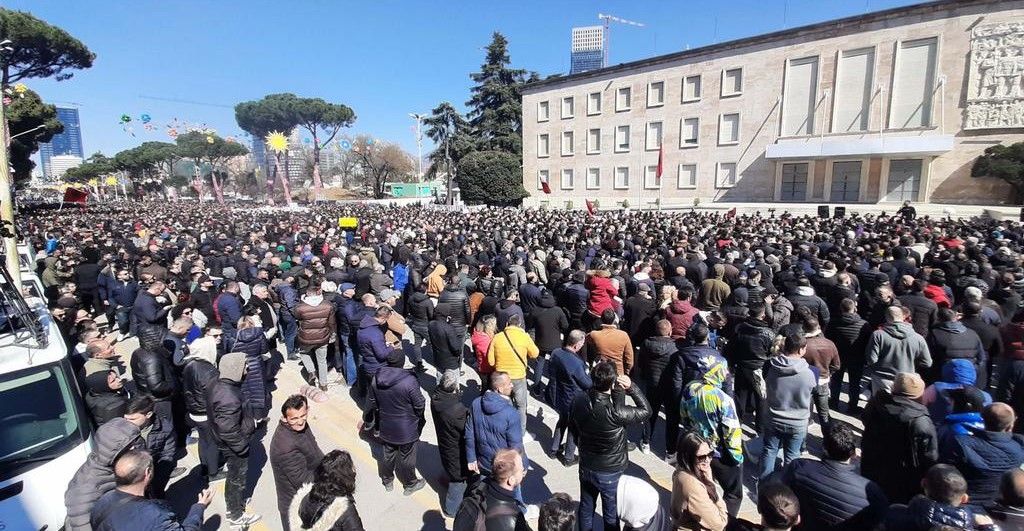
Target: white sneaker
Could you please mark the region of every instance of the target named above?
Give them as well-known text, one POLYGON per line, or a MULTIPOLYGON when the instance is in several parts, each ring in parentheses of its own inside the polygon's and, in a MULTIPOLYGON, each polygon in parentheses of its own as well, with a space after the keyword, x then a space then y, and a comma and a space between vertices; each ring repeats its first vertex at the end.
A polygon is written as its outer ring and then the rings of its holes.
POLYGON ((231 529, 240 529, 244 530, 249 528, 253 524, 261 519, 261 515, 253 513, 246 513, 235 519, 228 518, 227 520, 231 529))
POLYGON ((530 504, 532 505, 527 505, 527 509, 524 516, 528 520, 537 520, 539 517, 539 507, 534 504, 530 504))
POLYGON ((535 440, 532 435, 528 433, 524 433, 523 438, 523 444, 527 443, 532 442, 535 440))

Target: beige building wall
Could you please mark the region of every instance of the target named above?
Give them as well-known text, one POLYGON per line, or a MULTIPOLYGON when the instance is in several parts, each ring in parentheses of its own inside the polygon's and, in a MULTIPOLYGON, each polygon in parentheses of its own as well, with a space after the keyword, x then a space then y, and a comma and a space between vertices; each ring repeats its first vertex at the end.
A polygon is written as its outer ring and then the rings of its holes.
MULTIPOLYGON (((970 178, 971 163, 992 144, 1024 141, 1024 122, 1012 127, 966 129, 968 101, 984 86, 980 61, 972 68, 972 37, 978 29, 1024 20, 1024 1, 967 0, 938 2, 886 11, 703 48, 530 85, 523 92, 523 183, 532 196, 525 203, 563 207, 568 200, 581 209, 585 199, 598 200, 603 208, 627 201, 633 206, 687 206, 698 202, 785 201, 784 171, 798 182, 806 172, 805 202, 828 202, 836 196, 863 203, 886 202, 887 185, 901 171, 915 172, 914 160, 921 160, 918 191, 903 194, 918 201, 999 204, 1009 200, 1008 187, 998 180, 970 178), (899 62, 911 61, 909 53, 900 51, 904 42, 936 38, 934 88, 925 127, 902 128, 891 123, 898 72, 918 70, 899 62), (847 133, 836 131, 832 122, 840 104, 834 97, 841 53, 869 48, 874 55, 866 131, 847 133), (785 89, 787 73, 799 68, 791 61, 817 57, 814 85, 813 129, 810 134, 783 134, 783 116, 791 102, 785 89), (663 169, 661 183, 644 182, 645 167, 658 165, 659 148, 646 138, 648 125, 661 122, 663 169), (697 146, 682 144, 683 120, 696 118, 700 123, 697 146), (739 114, 739 138, 734 142, 721 130, 724 116, 739 114), (832 186, 837 167, 846 172, 850 192, 833 196, 832 186), (684 98, 684 79, 700 75, 701 98, 684 98), (742 69, 742 91, 730 95, 726 71, 742 69), (696 165, 696 187, 679 181, 680 165, 696 165), (616 150, 616 127, 629 126, 629 150, 616 150), (600 149, 588 145, 589 130, 599 129, 600 149), (547 172, 551 193, 545 195, 539 182, 539 172, 547 172), (617 168, 628 168, 629 185, 615 180, 617 168), (735 164, 736 183, 723 182, 723 175, 735 164), (548 155, 538 152, 540 135, 547 135, 548 155), (563 116, 563 98, 572 98, 572 112, 563 116), (600 102, 600 113, 587 105, 592 93, 600 102), (588 172, 600 171, 600 183, 588 182, 588 172), (572 133, 572 143, 563 147, 563 133, 572 133), (657 99, 657 83, 663 84, 663 98, 657 99), (628 106, 619 93, 628 88, 628 106), (563 170, 571 170, 573 179, 563 179, 563 170), (539 114, 547 101, 547 120, 539 114)), ((1024 76, 1020 94, 1006 99, 1024 106, 1024 76)))

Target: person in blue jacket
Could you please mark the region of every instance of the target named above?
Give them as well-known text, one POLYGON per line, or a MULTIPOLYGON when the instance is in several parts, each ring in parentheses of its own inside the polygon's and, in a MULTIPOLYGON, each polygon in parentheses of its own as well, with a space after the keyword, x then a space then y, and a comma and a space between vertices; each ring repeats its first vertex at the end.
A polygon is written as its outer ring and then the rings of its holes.
POLYGON ((466 450, 468 467, 471 471, 490 476, 490 467, 496 453, 501 449, 512 448, 519 450, 525 456, 525 449, 523 445, 523 430, 518 411, 511 402, 512 383, 506 372, 493 372, 491 380, 491 389, 473 401, 471 408, 471 419, 466 425, 466 450))
POLYGON ((577 394, 592 387, 593 383, 586 371, 586 364, 578 353, 585 343, 586 335, 580 330, 573 330, 567 334, 562 347, 553 352, 550 366, 552 398, 551 402, 560 416, 555 427, 550 450, 566 467, 578 463, 575 438, 568 428, 572 405, 577 394))
POLYGON ((360 390, 367 390, 371 380, 386 362, 393 349, 387 344, 384 334, 387 321, 392 311, 390 307, 380 306, 371 314, 365 315, 360 322, 357 334, 357 339, 360 352, 361 364, 359 372, 360 384, 360 390))

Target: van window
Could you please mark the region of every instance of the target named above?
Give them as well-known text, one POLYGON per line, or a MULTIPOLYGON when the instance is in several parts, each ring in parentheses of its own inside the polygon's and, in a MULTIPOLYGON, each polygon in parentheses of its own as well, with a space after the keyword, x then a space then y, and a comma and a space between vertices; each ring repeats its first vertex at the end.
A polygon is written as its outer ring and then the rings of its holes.
POLYGON ((73 384, 69 379, 70 365, 64 361, 0 375, 0 481, 5 481, 29 469, 60 456, 68 450, 84 441, 84 429, 76 402, 73 384))

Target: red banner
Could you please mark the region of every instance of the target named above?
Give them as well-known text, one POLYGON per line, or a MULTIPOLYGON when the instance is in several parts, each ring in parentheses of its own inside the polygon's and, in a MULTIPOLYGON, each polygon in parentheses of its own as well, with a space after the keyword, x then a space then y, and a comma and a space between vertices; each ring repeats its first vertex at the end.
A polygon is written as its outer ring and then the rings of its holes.
POLYGON ((86 191, 80 190, 73 188, 67 188, 64 193, 63 202, 80 203, 86 203, 89 193, 86 191))

